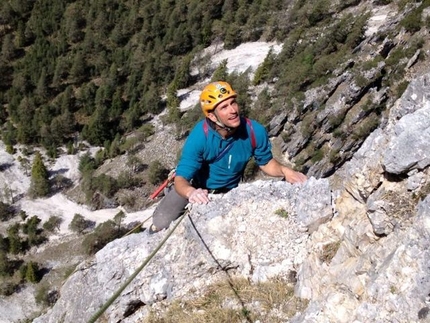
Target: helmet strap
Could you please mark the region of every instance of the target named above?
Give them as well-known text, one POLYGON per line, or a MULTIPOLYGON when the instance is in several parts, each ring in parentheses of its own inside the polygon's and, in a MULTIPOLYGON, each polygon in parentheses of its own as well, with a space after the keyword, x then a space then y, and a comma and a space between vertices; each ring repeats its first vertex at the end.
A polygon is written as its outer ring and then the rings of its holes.
POLYGON ((215 110, 212 113, 214 114, 217 120, 215 123, 217 125, 228 132, 229 133, 233 131, 233 128, 225 126, 219 119, 219 118, 215 110))

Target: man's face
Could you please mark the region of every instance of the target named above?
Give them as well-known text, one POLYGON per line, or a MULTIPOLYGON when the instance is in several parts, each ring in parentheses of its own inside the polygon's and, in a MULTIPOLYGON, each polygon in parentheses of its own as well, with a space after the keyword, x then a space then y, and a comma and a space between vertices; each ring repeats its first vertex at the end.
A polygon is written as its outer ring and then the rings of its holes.
POLYGON ((239 107, 236 101, 236 98, 230 98, 218 104, 213 112, 208 115, 211 120, 215 122, 217 121, 216 116, 218 117, 219 121, 227 127, 232 128, 237 128, 240 124, 239 107))

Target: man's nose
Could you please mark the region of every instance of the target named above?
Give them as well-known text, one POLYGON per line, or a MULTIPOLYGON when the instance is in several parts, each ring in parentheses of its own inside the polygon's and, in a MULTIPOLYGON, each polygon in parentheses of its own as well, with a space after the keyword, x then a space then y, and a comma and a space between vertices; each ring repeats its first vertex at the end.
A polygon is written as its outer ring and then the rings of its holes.
POLYGON ((229 112, 236 112, 236 108, 235 104, 229 104, 228 106, 229 112))

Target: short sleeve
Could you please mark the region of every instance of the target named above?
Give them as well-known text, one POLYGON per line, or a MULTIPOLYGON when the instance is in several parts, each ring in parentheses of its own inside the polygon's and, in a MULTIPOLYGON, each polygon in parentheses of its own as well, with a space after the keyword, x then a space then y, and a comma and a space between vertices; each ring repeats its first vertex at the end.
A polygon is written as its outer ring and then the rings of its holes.
POLYGON ((268 134, 265 128, 259 123, 253 120, 251 120, 256 140, 256 146, 254 150, 254 157, 257 165, 262 166, 266 165, 273 157, 271 149, 272 147, 268 134))
POLYGON ((176 169, 176 175, 183 177, 189 181, 191 180, 201 167, 203 162, 203 157, 205 146, 205 136, 203 126, 203 122, 199 122, 192 130, 187 138, 185 142, 182 150, 180 159, 176 169))

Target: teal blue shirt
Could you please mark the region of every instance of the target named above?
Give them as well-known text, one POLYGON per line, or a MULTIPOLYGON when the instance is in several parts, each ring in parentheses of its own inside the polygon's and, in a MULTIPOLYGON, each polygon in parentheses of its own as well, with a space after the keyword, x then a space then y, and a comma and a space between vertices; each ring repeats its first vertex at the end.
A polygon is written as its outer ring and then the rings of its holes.
POLYGON ((176 169, 176 175, 183 177, 189 181, 193 179, 197 181, 199 187, 210 189, 233 188, 237 186, 240 181, 246 165, 253 155, 258 166, 266 165, 272 158, 271 145, 266 129, 262 125, 251 119, 256 141, 256 147, 253 149, 251 141, 251 131, 248 126, 246 120, 242 118, 240 126, 232 136, 224 140, 220 134, 209 126, 206 136, 204 129, 204 120, 197 123, 190 133, 184 145, 182 152, 181 157, 176 169), (231 145, 228 151, 218 160, 216 160, 219 155, 230 143, 231 145))

